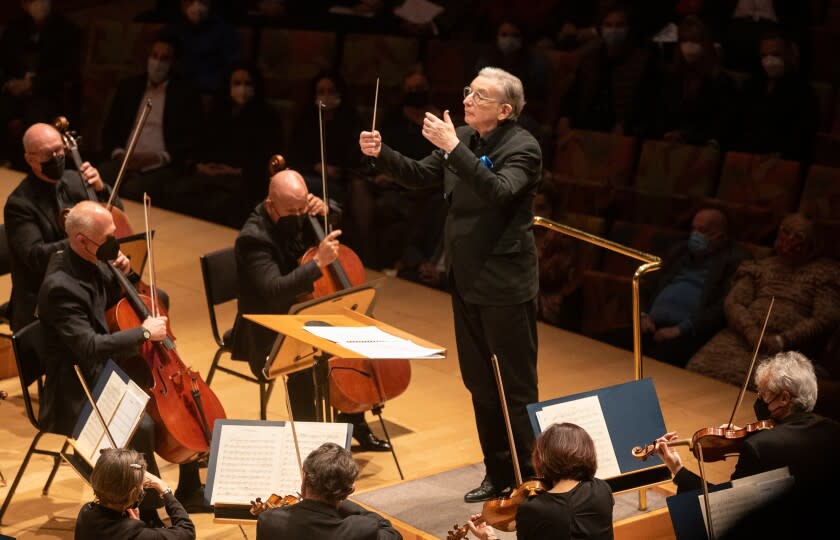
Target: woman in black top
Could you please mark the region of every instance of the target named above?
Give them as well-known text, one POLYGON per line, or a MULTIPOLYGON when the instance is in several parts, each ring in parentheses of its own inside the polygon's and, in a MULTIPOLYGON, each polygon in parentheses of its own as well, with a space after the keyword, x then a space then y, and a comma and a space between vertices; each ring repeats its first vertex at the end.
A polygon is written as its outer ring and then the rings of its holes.
POLYGON ((84 505, 77 516, 74 539, 79 540, 127 540, 192 540, 196 538, 194 525, 186 511, 163 480, 147 472, 145 461, 141 453, 130 449, 109 449, 103 451, 92 472, 91 481, 95 496, 94 501, 84 505), (155 523, 140 521, 137 507, 144 494, 145 489, 155 489, 164 501, 166 511, 171 521, 171 527, 166 528, 160 520, 155 523))
MULTIPOLYGON (((613 509, 614 501, 611 489, 605 481, 594 477, 597 467, 595 446, 589 434, 579 426, 569 423, 550 425, 536 440, 532 455, 532 462, 537 475, 551 488, 547 491, 524 501, 520 504, 516 516, 517 538, 521 540, 549 539, 553 540, 576 539, 613 540, 613 509)), ((494 540, 496 536, 493 528, 485 524, 477 525, 471 521, 468 526, 472 533, 481 540, 494 540)))

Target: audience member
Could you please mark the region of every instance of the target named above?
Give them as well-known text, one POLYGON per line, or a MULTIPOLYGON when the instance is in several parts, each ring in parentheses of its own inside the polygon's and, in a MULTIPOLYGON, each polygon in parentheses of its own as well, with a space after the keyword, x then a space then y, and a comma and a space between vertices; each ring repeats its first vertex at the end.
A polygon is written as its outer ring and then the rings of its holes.
POLYGON ((544 102, 548 96, 550 81, 550 72, 548 64, 541 51, 532 48, 530 36, 524 36, 521 27, 511 19, 504 19, 497 25, 494 44, 489 53, 481 56, 476 62, 474 72, 489 66, 500 68, 519 77, 523 84, 529 91, 529 103, 544 102))
POLYGON ((302 467, 301 500, 296 504, 265 510, 259 514, 257 522, 257 539, 292 538, 360 540, 397 540, 403 537, 387 519, 346 499, 355 489, 355 481, 358 475, 358 467, 349 451, 333 443, 324 443, 307 456, 302 467))
POLYGON ((637 40, 628 6, 620 3, 610 3, 603 9, 600 21, 600 38, 590 40, 579 51, 580 58, 573 87, 566 99, 566 112, 571 128, 609 132, 625 135, 637 135, 647 133, 656 94, 658 72, 655 56, 650 48, 643 45, 637 40))
MULTIPOLYGON (((37 123, 27 129, 23 137, 24 157, 30 171, 7 198, 4 208, 4 220, 9 247, 9 259, 12 287, 9 309, 9 320, 11 331, 17 331, 36 318, 37 295, 52 254, 68 247, 63 221, 62 212, 80 201, 88 199, 91 189, 98 201, 105 202, 110 198, 111 189, 102 179, 98 171, 87 162, 83 163, 80 171, 65 170, 65 148, 60 134, 52 125, 37 123)), ((114 202, 119 209, 123 205, 117 197, 114 202)))
MULTIPOLYGON (((607 482, 594 476, 597 470, 597 457, 594 441, 584 429, 573 423, 555 423, 542 432, 536 440, 532 454, 532 460, 535 472, 546 486, 547 490, 521 502, 516 511, 516 537, 520 540, 552 539, 557 540, 613 540, 613 515, 614 499, 611 488, 607 482)), ((475 514, 466 527, 480 540, 496 540, 494 528, 478 521, 481 515, 475 514)))
MULTIPOLYGON (((797 352, 781 352, 765 359, 756 367, 754 382, 757 392, 754 409, 757 420, 772 420, 775 425, 772 429, 760 430, 744 439, 732 476, 733 480, 786 466, 795 480, 791 491, 778 501, 769 504, 735 528, 726 538, 752 538, 821 537, 833 518, 835 506, 826 493, 830 493, 840 475, 836 453, 836 441, 840 440, 840 423, 812 412, 818 396, 817 381, 810 359, 797 352)), ((678 439, 677 432, 670 432, 657 439, 656 451, 671 472, 679 493, 702 487, 701 478, 683 466, 680 454, 668 442, 678 439)))
MULTIPOLYGON (((354 236, 352 240, 366 266, 372 268, 392 268, 403 252, 407 237, 415 237, 417 227, 435 226, 427 220, 428 212, 434 212, 431 206, 445 204, 438 189, 433 188, 415 191, 408 190, 396 183, 395 179, 372 166, 370 175, 358 175, 352 179, 350 193, 350 212, 354 226, 354 236)), ((441 110, 430 102, 428 80, 421 70, 413 70, 403 78, 401 104, 383 113, 380 131, 404 149, 406 154, 414 159, 419 159, 433 151, 435 147, 422 136, 423 120, 427 111, 440 116, 441 110)), ((422 232, 432 237, 428 243, 436 244, 437 237, 427 229, 422 232)))
POLYGON ((214 13, 210 0, 180 0, 180 10, 178 15, 164 30, 181 38, 183 50, 176 70, 200 92, 205 112, 209 110, 214 97, 223 85, 224 78, 234 64, 242 59, 241 42, 235 27, 228 21, 214 13))
POLYGON ((170 197, 172 206, 182 212, 239 229, 266 191, 266 168, 272 155, 280 145, 281 122, 278 112, 265 100, 262 73, 254 64, 237 64, 228 75, 224 89, 216 100, 202 134, 202 141, 195 153, 196 165, 194 174, 181 180, 174 186, 170 197))
POLYGON ((561 50, 574 50, 584 43, 599 36, 597 28, 600 0, 578 0, 571 2, 557 2, 551 17, 552 22, 551 27, 555 30, 553 35, 545 36, 552 47, 561 50))
POLYGON ((778 154, 783 158, 809 164, 815 137, 818 128, 819 112, 817 99, 814 90, 798 71, 797 61, 790 43, 780 33, 772 32, 761 36, 760 49, 762 70, 760 74, 747 81, 740 102, 739 110, 742 116, 742 128, 738 148, 743 151, 758 154, 778 154))
MULTIPOLYGON (((674 247, 664 259, 662 268, 645 279, 642 289, 642 315, 641 319, 642 345, 644 354, 665 362, 683 367, 698 349, 726 325, 723 304, 733 275, 741 262, 749 257, 748 253, 730 238, 727 216, 719 209, 708 207, 697 211, 693 218, 691 232, 687 241, 674 247)), ((615 344, 629 349, 633 347, 631 327, 620 330, 621 339, 615 344)))
POLYGON ((78 540, 106 540, 130 538, 134 540, 191 540, 196 538, 195 526, 184 508, 174 495, 171 489, 163 480, 146 470, 146 463, 143 455, 133 449, 103 449, 90 477, 95 499, 82 507, 76 520, 74 538, 78 540), (171 527, 156 528, 140 520, 137 508, 147 489, 155 492, 164 502, 165 510, 171 521, 171 527))
POLYGON ((17 169, 26 170, 26 164, 21 158, 23 154, 21 139, 26 129, 36 122, 51 123, 56 116, 61 115, 68 117, 74 122, 78 120, 80 109, 80 77, 81 41, 79 28, 61 13, 53 10, 51 0, 20 0, 23 13, 9 21, 0 38, 0 159, 7 158, 17 169))
POLYGON ((782 221, 776 238, 773 255, 756 261, 744 261, 737 270, 724 303, 727 325, 690 359, 687 368, 735 385, 743 384, 771 299, 775 300, 760 349, 764 354, 773 354, 781 351, 800 350, 812 356, 823 347, 830 332, 840 324, 840 286, 836 277, 840 274, 840 265, 834 260, 818 256, 818 244, 814 223, 802 214, 790 214, 782 221))
POLYGON ((145 73, 123 79, 119 85, 107 115, 102 133, 102 144, 110 159, 100 165, 103 174, 110 182, 114 182, 124 159, 129 140, 139 115, 148 101, 151 107, 143 129, 138 137, 134 150, 127 163, 119 192, 127 199, 142 200, 143 194, 148 193, 155 205, 167 206, 167 193, 180 178, 193 157, 202 119, 196 91, 181 78, 172 74, 178 51, 178 42, 172 34, 160 33, 152 43, 147 61, 145 73))
POLYGON ((709 34, 699 18, 689 16, 681 21, 678 28, 678 38, 679 44, 674 65, 666 70, 659 107, 661 127, 665 140, 700 145, 713 144, 724 148, 730 140, 734 127, 731 120, 734 114, 733 106, 736 98, 736 91, 734 83, 721 67, 717 52, 709 34))
POLYGON ((321 165, 319 107, 322 103, 325 157, 327 164, 326 178, 329 204, 344 206, 351 179, 361 165, 361 155, 356 145, 352 144, 361 128, 361 118, 355 106, 347 100, 347 95, 343 80, 338 73, 330 70, 323 70, 314 77, 311 87, 313 102, 301 104, 295 119, 287 162, 300 171, 306 181, 308 190, 317 196, 323 197, 321 165))

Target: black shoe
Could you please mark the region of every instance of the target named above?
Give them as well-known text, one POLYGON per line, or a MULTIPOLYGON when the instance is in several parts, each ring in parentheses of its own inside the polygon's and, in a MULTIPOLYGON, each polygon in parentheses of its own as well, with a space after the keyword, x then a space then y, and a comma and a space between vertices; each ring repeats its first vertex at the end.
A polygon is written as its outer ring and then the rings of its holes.
POLYGON ((198 489, 186 494, 175 491, 175 496, 189 514, 202 513, 213 513, 213 506, 206 503, 204 499, 204 487, 203 485, 198 489))
POLYGON ((368 431, 365 435, 356 435, 354 432, 354 437, 359 443, 358 448, 362 451, 385 452, 391 451, 391 445, 387 442, 376 437, 372 432, 368 431))
POLYGON ((468 492, 464 496, 464 502, 471 503, 480 502, 498 498, 510 492, 510 487, 497 488, 486 476, 478 487, 468 492))

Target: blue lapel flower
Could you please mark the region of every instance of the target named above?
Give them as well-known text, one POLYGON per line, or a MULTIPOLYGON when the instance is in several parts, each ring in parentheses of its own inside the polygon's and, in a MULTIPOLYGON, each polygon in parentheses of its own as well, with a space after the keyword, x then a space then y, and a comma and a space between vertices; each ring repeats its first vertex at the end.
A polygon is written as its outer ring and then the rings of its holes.
POLYGON ((479 159, 482 164, 483 165, 487 168, 491 170, 493 170, 495 166, 493 162, 491 160, 487 155, 482 155, 479 159))

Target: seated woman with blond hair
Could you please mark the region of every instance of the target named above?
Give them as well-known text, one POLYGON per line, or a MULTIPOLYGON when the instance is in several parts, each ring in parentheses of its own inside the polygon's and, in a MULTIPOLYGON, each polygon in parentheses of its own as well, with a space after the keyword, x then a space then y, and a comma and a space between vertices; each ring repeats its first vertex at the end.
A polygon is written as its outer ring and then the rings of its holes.
POLYGON ((84 505, 77 516, 74 536, 76 540, 114 539, 121 540, 192 540, 196 538, 195 527, 188 514, 166 483, 146 470, 146 463, 141 453, 130 449, 105 449, 102 453, 93 470, 90 481, 95 495, 94 501, 84 505), (140 520, 137 508, 147 489, 153 489, 159 494, 171 522, 171 527, 165 527, 162 522, 148 523, 140 520))
POLYGON ((760 345, 761 359, 782 351, 800 351, 810 357, 823 348, 832 330, 840 324, 840 262, 819 255, 819 245, 814 222, 802 214, 789 214, 782 222, 779 228, 772 255, 761 259, 742 262, 736 272, 724 303, 727 326, 702 347, 687 363, 686 368, 737 386, 743 384, 772 298, 775 299, 764 337, 760 345))

